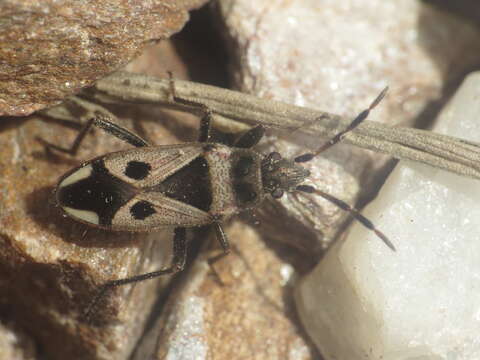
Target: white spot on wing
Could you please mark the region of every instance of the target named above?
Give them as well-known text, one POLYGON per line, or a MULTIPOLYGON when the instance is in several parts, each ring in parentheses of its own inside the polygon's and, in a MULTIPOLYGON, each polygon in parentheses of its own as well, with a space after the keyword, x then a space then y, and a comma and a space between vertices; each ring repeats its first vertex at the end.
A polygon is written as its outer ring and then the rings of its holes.
POLYGON ((79 181, 83 179, 88 178, 91 174, 93 170, 93 169, 90 163, 89 165, 84 166, 79 169, 64 179, 63 180, 59 185, 59 187, 63 187, 79 181))
POLYGON ((84 221, 90 223, 98 225, 99 223, 99 218, 97 214, 95 212, 91 211, 74 209, 69 207, 63 207, 63 210, 74 217, 84 221))

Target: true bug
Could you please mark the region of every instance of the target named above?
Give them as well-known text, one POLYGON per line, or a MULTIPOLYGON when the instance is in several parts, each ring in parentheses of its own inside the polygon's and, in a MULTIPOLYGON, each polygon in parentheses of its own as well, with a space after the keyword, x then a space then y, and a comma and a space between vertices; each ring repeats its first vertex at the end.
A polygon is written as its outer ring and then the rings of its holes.
POLYGON ((278 199, 286 192, 296 192, 315 193, 350 213, 365 226, 373 231, 394 251, 394 245, 372 223, 351 206, 311 186, 302 184, 310 174, 300 163, 306 162, 340 141, 343 135, 353 129, 368 117, 369 113, 384 97, 387 89, 383 90, 367 109, 361 112, 346 129, 339 133, 314 152, 301 155, 291 160, 285 159, 276 151, 263 156, 252 149, 264 135, 264 126, 257 125, 238 137, 235 141, 216 142, 214 131, 211 127, 212 113, 207 107, 189 100, 176 97, 173 80, 171 80, 171 92, 175 101, 188 106, 201 107, 205 114, 201 120, 198 142, 161 146, 151 146, 142 138, 110 121, 104 114, 98 114, 88 122, 78 135, 70 149, 66 149, 44 142, 49 147, 74 155, 91 127, 96 126, 110 134, 134 146, 133 149, 111 153, 92 159, 71 170, 61 177, 55 190, 55 198, 58 205, 66 215, 90 226, 116 231, 147 232, 166 227, 174 227, 173 257, 171 266, 165 269, 105 283, 87 309, 86 316, 109 288, 145 280, 183 270, 187 253, 185 228, 207 225, 213 225, 223 253, 208 260, 210 264, 229 253, 230 247, 221 222, 240 212, 258 207, 267 195, 278 199))

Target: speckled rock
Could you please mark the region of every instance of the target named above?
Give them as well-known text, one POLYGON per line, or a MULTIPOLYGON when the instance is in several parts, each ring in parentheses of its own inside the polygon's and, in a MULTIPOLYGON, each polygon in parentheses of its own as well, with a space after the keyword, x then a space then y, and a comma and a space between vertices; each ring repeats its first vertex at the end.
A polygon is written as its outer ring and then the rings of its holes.
MULTIPOLYGON (((60 176, 83 161, 105 153, 126 148, 124 143, 98 130, 87 137, 79 152, 75 157, 53 152, 47 153, 38 138, 66 147, 72 143, 78 131, 78 126, 36 116, 22 121, 4 118, 0 130, 1 155, 0 160, 0 262, 0 310, 9 309, 4 312, 7 320, 13 321, 30 334, 42 350, 42 356, 52 359, 127 359, 141 334, 152 305, 157 301, 161 284, 168 282, 167 278, 117 290, 111 293, 100 302, 90 324, 85 321, 83 313, 103 282, 162 268, 170 263, 172 233, 133 234, 99 231, 65 218, 54 204, 52 192, 60 176)), ((123 117, 118 121, 121 125, 130 127, 153 143, 179 143, 174 133, 182 133, 185 140, 194 135, 191 118, 183 121, 178 117, 166 127, 160 126, 157 120, 170 119, 159 109, 123 106, 116 112, 123 117), (143 118, 146 122, 133 123, 127 118, 143 118)), ((161 52, 165 58, 177 59, 169 63, 181 75, 183 66, 169 44, 160 44, 161 52)), ((150 48, 152 54, 160 51, 150 48)), ((142 68, 142 64, 130 65, 142 68)))
POLYGON ((310 359, 315 356, 299 329, 292 320, 296 318, 291 296, 291 279, 296 274, 293 268, 285 259, 279 258, 273 250, 268 248, 255 231, 249 226, 237 222, 227 229, 227 234, 234 248, 234 252, 214 265, 215 270, 224 284, 222 286, 206 264, 206 257, 213 255, 206 253, 188 271, 189 275, 181 282, 177 284, 176 289, 165 306, 156 326, 152 327, 142 343, 137 349, 135 360, 145 359, 145 354, 155 353, 155 359, 287 359, 295 360, 310 359))
POLYGON ((89 326, 82 317, 82 313, 98 289, 98 285, 107 280, 126 276, 150 269, 161 267, 164 261, 168 263, 170 242, 161 242, 167 249, 157 252, 165 257, 150 261, 143 256, 143 249, 163 235, 159 234, 149 237, 120 233, 111 234, 86 227, 64 218, 54 205, 51 194, 59 175, 76 165, 82 159, 86 159, 110 150, 119 149, 124 146, 101 134, 87 139, 85 148, 75 157, 46 155, 36 136, 66 144, 73 140, 77 131, 37 118, 28 120, 19 127, 17 121, 11 120, 1 133, 0 142, 3 150, 0 164, 2 201, 0 205, 0 270, 4 286, 0 290, 2 305, 10 309, 7 316, 36 336, 36 340, 50 359, 126 359, 142 330, 143 323, 149 308, 155 299, 154 283, 146 287, 139 286, 129 293, 124 288, 118 292, 118 296, 142 299, 142 311, 128 312, 128 305, 119 309, 114 296, 108 303, 115 310, 106 311, 102 306, 94 317, 95 326, 89 326), (98 325, 105 324, 104 319, 120 311, 122 322, 104 327, 98 325))
MULTIPOLYGON (((425 126, 458 83, 464 72, 479 61, 479 29, 464 20, 415 0, 395 2, 355 0, 343 1, 292 1, 286 2, 230 1, 217 2, 217 10, 224 14, 225 35, 230 43, 232 77, 237 88, 265 97, 321 109, 346 116, 353 116, 368 105, 386 84, 390 87, 388 95, 374 111, 368 119, 406 126, 416 123, 425 126)), ((360 197, 362 204, 381 181, 386 158, 351 147, 339 145, 322 154, 322 158, 308 165, 312 172, 311 184, 354 205, 360 197)), ((303 229, 315 229, 315 236, 327 243, 339 233, 345 220, 345 214, 333 205, 310 198, 303 203, 291 198, 283 199, 281 207, 272 203, 263 208, 259 221, 268 227, 270 237, 291 242, 305 238, 305 233, 298 232, 298 223, 303 224, 303 229), (285 213, 295 217, 287 221, 272 222, 268 219, 285 219, 285 213)), ((318 140, 293 136, 298 145, 315 149, 318 140)), ((339 344, 350 333, 331 330, 331 337, 325 340, 337 339, 339 344)), ((272 138, 270 148, 280 147, 278 138, 272 138)), ((342 305, 341 293, 331 301, 342 305)), ((321 299, 316 299, 318 306, 322 307, 321 299)), ((377 238, 378 246, 386 247, 377 238)), ((291 139, 292 135, 280 134, 291 139)))
POLYGON ((168 37, 181 29, 188 18, 188 10, 198 7, 207 0, 160 0, 145 2, 134 2, 118 0, 94 1, 51 0, 45 1, 20 1, 10 0, 0 3, 0 75, 2 79, 0 86, 0 115, 27 115, 35 111, 59 102, 64 98, 91 84, 99 78, 125 65, 138 55, 145 45, 168 37))
MULTIPOLYGON (((299 326, 290 303, 290 287, 284 284, 296 272, 302 273, 311 266, 311 259, 278 245, 265 245, 249 227, 236 224, 226 232, 240 249, 241 257, 234 252, 215 266, 227 285, 219 286, 211 276, 203 257, 171 284, 173 291, 165 293, 163 283, 168 280, 148 282, 116 290, 99 305, 94 326, 84 323, 80 315, 102 282, 160 268, 168 263, 171 233, 153 234, 148 236, 94 231, 65 218, 49 203, 54 185, 61 174, 85 159, 123 148, 123 144, 98 131, 88 138, 84 148, 74 159, 61 155, 46 154, 34 137, 38 136, 57 144, 68 145, 77 132, 53 121, 30 119, 22 122, 12 121, 0 125, 0 176, 2 199, 0 206, 0 271, 4 286, 0 287, 0 307, 9 309, 8 315, 28 329, 47 357, 54 359, 125 359, 135 347, 134 359, 144 359, 156 353, 157 358, 184 358, 193 354, 198 358, 222 358, 299 359, 318 358, 299 326), (146 328, 146 336, 137 342, 146 328)), ((387 82, 391 87, 390 96, 372 113, 372 119, 408 123, 424 110, 423 106, 441 95, 441 89, 477 55, 477 31, 445 14, 431 10, 411 1, 385 14, 362 15, 361 10, 370 6, 343 6, 335 11, 337 2, 240 2, 222 1, 221 6, 230 5, 228 18, 228 44, 237 67, 232 67, 237 87, 265 96, 345 114, 353 114, 366 107, 387 82), (432 33, 417 24, 426 12, 428 20, 442 28, 434 56, 413 40, 432 33), (347 24, 361 22, 362 38, 352 37, 347 24), (250 10, 256 3, 260 13, 243 12, 245 3, 250 10), (455 41, 451 47, 439 46, 454 37, 455 41), (242 24, 254 24, 241 35, 242 24), (337 31, 334 24, 341 23, 344 31, 337 31), (409 62, 421 64, 420 72, 409 62), (389 19, 387 26, 380 19, 389 19), (287 67, 274 61, 284 61, 287 67)), ((343 212, 323 201, 292 196, 285 201, 268 203, 258 231, 262 236, 287 242, 312 255, 316 255, 310 240, 333 238, 342 228, 345 218, 343 212)), ((338 145, 310 166, 313 184, 352 203, 359 197, 359 187, 370 193, 379 165, 363 151, 338 145)), ((120 124, 128 126, 154 143, 163 144, 194 140, 199 119, 184 119, 151 106, 133 107, 124 105, 109 108, 124 118, 144 121, 120 120, 120 124)), ((142 56, 139 63, 129 65, 128 69, 163 76, 165 70, 173 70, 176 77, 184 77, 193 70, 179 59, 178 44, 164 48, 149 47, 150 56, 142 56), (163 49, 174 50, 167 62, 163 49)), ((281 152, 292 156, 318 145, 319 139, 307 139, 288 132, 276 133, 263 146, 263 150, 280 146, 281 152), (282 137, 294 139, 294 144, 280 143, 282 137)), ((202 46, 185 57, 210 56, 202 46)), ((196 73, 207 73, 204 65, 196 69, 196 73)), ((375 2, 378 9, 392 5, 375 2)))

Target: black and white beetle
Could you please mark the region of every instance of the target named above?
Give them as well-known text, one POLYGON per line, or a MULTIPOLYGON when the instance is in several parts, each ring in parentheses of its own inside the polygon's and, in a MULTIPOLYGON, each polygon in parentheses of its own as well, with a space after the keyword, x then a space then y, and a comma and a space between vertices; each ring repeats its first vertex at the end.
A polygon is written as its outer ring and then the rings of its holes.
POLYGON ((176 97, 172 79, 171 88, 174 100, 188 106, 202 107, 205 113, 201 123, 198 142, 161 146, 151 146, 138 136, 108 120, 106 116, 101 114, 90 120, 79 134, 69 150, 45 143, 49 147, 72 154, 76 153, 82 141, 92 126, 97 126, 112 135, 134 146, 133 149, 111 153, 88 161, 66 173, 59 181, 55 191, 56 202, 66 215, 90 226, 116 231, 147 232, 166 227, 174 227, 173 260, 169 268, 124 279, 115 280, 105 283, 88 308, 87 315, 106 291, 110 288, 181 271, 184 267, 187 253, 185 228, 209 225, 214 227, 223 252, 209 260, 210 264, 229 253, 229 244, 221 223, 239 212, 258 207, 267 195, 280 199, 285 192, 297 191, 317 194, 350 213, 365 226, 373 231, 394 251, 394 246, 371 222, 346 203, 308 185, 301 184, 311 174, 299 164, 308 161, 340 141, 342 136, 366 119, 369 113, 383 98, 387 89, 383 90, 367 109, 360 113, 346 129, 338 134, 316 151, 299 156, 292 160, 285 159, 276 151, 263 156, 251 149, 259 142, 265 131, 260 124, 246 132, 230 145, 213 141, 213 132, 210 126, 212 115, 208 108, 192 101, 176 97))

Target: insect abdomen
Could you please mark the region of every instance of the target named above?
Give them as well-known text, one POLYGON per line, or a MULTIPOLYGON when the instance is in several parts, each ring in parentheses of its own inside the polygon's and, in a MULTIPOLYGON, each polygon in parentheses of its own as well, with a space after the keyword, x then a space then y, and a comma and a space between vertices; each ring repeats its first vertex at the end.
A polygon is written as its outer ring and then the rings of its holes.
POLYGON ((64 211, 71 216, 84 222, 104 227, 108 227, 112 225, 112 220, 117 210, 130 200, 136 193, 135 188, 113 176, 105 167, 102 159, 99 159, 85 165, 66 176, 60 182, 56 194, 57 201, 64 211))

